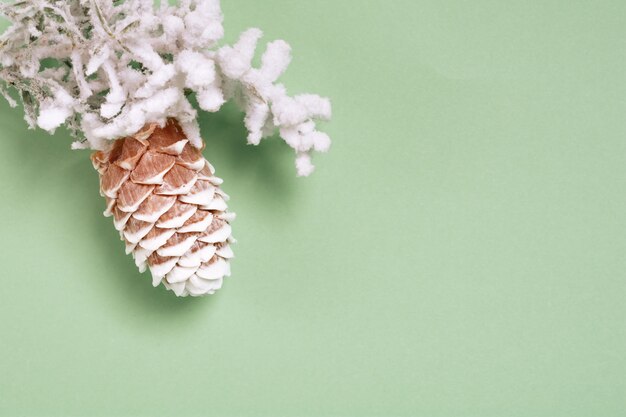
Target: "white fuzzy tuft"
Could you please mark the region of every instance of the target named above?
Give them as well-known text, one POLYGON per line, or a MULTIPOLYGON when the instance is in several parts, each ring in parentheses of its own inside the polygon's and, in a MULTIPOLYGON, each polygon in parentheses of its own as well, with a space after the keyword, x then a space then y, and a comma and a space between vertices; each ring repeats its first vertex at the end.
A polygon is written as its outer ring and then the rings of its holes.
POLYGON ((258 29, 254 28, 246 31, 241 35, 237 43, 232 47, 229 46, 223 47, 218 51, 218 61, 224 74, 228 77, 234 79, 240 79, 251 67, 251 62, 254 56, 255 49, 258 41, 263 33, 258 29))
POLYGON ((259 69, 252 66, 257 44, 262 35, 260 29, 250 29, 242 33, 239 40, 232 46, 216 47, 224 34, 219 0, 180 0, 179 6, 169 6, 164 0, 157 9, 151 0, 129 0, 114 3, 109 0, 32 0, 0 5, 0 11, 14 23, 0 38, 0 92, 14 105, 6 87, 15 87, 20 93, 29 123, 51 132, 64 123, 81 139, 73 144, 73 148, 104 149, 114 139, 135 133, 147 122, 164 123, 168 117, 177 118, 192 144, 197 147, 202 146, 195 110, 187 98, 189 92, 194 92, 200 109, 211 112, 218 111, 227 100, 234 99, 246 113, 244 122, 249 132, 248 142, 255 145, 277 131, 297 155, 296 164, 298 175, 306 176, 313 172, 310 151, 326 152, 330 146, 329 136, 316 130, 315 119, 328 120, 331 115, 330 100, 307 93, 290 98, 283 85, 275 83, 291 62, 291 47, 282 40, 270 42, 262 55, 259 69))
POLYGON ((41 103, 39 115, 37 118, 37 125, 43 129, 51 132, 63 124, 72 113, 72 108, 74 101, 68 93, 62 89, 57 89, 53 98, 47 98, 41 103))
POLYGON ((203 88, 197 92, 197 98, 200 108, 206 111, 213 112, 218 111, 225 102, 223 92, 216 86, 210 85, 203 88))
POLYGON ((309 176, 314 170, 314 166, 312 165, 310 155, 306 153, 299 153, 296 158, 295 164, 296 166, 297 172, 299 176, 309 176))
POLYGON ((42 103, 39 115, 37 119, 37 125, 43 129, 52 132, 64 123, 66 119, 70 116, 71 112, 64 108, 60 107, 56 107, 51 103, 42 103))

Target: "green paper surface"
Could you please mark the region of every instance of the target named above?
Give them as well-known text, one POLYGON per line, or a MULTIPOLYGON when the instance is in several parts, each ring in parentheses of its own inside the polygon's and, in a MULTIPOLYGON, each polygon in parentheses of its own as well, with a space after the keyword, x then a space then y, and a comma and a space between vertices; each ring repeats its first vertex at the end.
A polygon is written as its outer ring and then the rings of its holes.
POLYGON ((334 120, 323 127, 333 138, 331 153, 313 157, 318 170, 309 178, 296 179, 292 152, 275 137, 256 147, 246 145, 242 116, 232 105, 199 120, 207 145, 204 154, 214 164, 236 214, 233 275, 214 297, 180 300, 162 288, 152 289, 149 274, 140 275, 107 217, 88 151, 71 151, 66 130, 53 135, 27 129, 20 111, 0 102, 0 415, 5 416, 539 416, 624 416, 626 404, 626 1, 356 1, 222 0, 229 43, 245 28, 257 25, 266 32, 265 40, 284 38, 293 46, 294 60, 283 80, 292 93, 315 92, 333 98, 334 120))

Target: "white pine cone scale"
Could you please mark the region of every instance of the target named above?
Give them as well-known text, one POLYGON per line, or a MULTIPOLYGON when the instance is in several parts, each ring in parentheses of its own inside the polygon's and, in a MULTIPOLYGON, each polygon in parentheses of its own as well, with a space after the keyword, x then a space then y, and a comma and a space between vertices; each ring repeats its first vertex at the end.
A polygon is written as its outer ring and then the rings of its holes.
POLYGON ((192 146, 186 138, 180 125, 172 118, 163 128, 154 123, 147 125, 134 135, 115 141, 109 150, 95 152, 92 156, 93 165, 100 175, 100 190, 107 203, 105 216, 113 216, 114 226, 126 244, 126 252, 132 254, 140 271, 150 268, 154 286, 162 284, 179 296, 199 296, 213 293, 221 287, 225 276, 230 276, 229 260, 234 256, 229 244, 235 241, 231 235, 230 221, 234 219, 234 214, 227 212, 227 195, 220 189, 221 179, 214 176, 214 168, 202 155, 200 150, 192 146))

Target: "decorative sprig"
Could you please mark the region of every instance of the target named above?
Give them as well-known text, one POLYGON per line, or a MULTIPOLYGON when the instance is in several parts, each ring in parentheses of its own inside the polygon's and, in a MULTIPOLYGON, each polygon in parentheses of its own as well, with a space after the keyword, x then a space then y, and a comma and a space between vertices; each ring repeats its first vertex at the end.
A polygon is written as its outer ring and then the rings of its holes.
POLYGON ((16 101, 10 95, 10 89, 16 89, 25 109, 25 119, 31 128, 37 126, 51 132, 64 123, 77 138, 73 148, 105 149, 115 139, 133 134, 149 121, 164 124, 168 117, 176 117, 193 145, 198 147, 202 145, 194 108, 187 97, 193 91, 201 110, 217 112, 226 101, 234 99, 246 113, 244 122, 249 132, 248 143, 255 144, 277 132, 296 153, 296 166, 299 175, 309 175, 313 169, 310 158, 310 151, 327 151, 330 145, 329 136, 316 130, 316 120, 328 120, 332 114, 329 99, 307 94, 291 97, 277 80, 287 68, 291 58, 289 45, 283 41, 270 42, 262 56, 260 68, 251 67, 256 47, 262 33, 256 28, 243 33, 236 45, 217 47, 223 36, 222 15, 218 0, 181 0, 177 7, 167 5, 165 1, 156 9, 152 0, 30 0, 0 5, 0 12, 14 23, 0 38, 0 93, 14 106, 16 101))

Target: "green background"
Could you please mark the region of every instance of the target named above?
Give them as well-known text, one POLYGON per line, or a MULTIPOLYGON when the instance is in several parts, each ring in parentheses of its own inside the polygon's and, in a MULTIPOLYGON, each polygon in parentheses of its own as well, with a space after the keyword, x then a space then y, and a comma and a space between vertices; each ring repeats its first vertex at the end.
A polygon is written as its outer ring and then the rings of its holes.
POLYGON ((233 227, 238 241, 232 276, 215 297, 179 300, 163 289, 152 289, 148 274, 139 274, 112 226, 101 214, 104 204, 86 151, 69 151, 70 140, 62 130, 53 137, 26 128, 20 112, 0 103, 0 279, 0 415, 431 416, 624 416, 626 409, 626 1, 542 1, 223 0, 228 42, 249 26, 263 27, 268 39, 285 38, 293 45, 295 60, 283 80, 293 93, 314 91, 333 98, 334 118, 325 128, 335 140, 330 154, 316 156, 317 171, 311 178, 296 179, 291 152, 275 138, 256 148, 245 145, 242 116, 232 107, 200 119, 208 158, 215 164, 238 218, 233 227))

